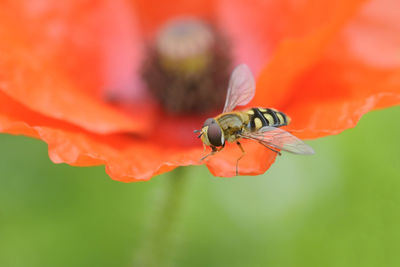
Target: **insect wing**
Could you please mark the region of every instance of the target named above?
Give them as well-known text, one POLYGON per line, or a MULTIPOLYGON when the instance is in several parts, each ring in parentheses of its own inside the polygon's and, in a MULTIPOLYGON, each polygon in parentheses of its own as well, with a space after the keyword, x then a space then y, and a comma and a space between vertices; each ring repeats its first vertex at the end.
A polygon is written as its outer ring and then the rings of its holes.
POLYGON ((251 139, 259 142, 265 146, 282 150, 296 154, 310 155, 315 153, 313 149, 301 140, 290 133, 282 129, 270 126, 266 126, 255 132, 247 132, 242 134, 241 137, 247 139, 251 139))
POLYGON ((240 64, 233 71, 230 78, 226 100, 223 112, 228 112, 232 111, 235 107, 239 105, 239 106, 248 104, 255 94, 255 81, 253 76, 248 66, 244 64, 240 64))

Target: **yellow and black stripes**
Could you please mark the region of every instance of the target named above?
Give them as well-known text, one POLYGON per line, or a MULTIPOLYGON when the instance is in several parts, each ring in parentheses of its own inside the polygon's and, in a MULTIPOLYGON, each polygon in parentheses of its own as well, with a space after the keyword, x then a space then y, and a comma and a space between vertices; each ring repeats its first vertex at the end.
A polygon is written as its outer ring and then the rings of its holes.
POLYGON ((267 109, 263 108, 253 108, 246 111, 249 116, 249 126, 252 131, 256 131, 265 126, 270 126, 279 127, 287 125, 290 121, 289 117, 283 113, 274 109, 268 108, 267 109))

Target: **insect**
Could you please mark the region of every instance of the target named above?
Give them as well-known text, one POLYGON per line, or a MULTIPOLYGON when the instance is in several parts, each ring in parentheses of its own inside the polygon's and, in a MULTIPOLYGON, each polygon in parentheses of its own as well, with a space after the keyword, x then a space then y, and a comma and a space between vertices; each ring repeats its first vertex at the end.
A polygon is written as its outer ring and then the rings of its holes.
POLYGON ((288 125, 290 122, 290 118, 282 112, 271 108, 252 108, 240 111, 234 111, 236 106, 242 106, 248 104, 255 95, 255 80, 250 70, 246 64, 240 64, 233 71, 230 78, 225 105, 222 113, 214 118, 208 118, 204 123, 201 130, 196 130, 204 145, 211 147, 212 151, 200 159, 203 160, 222 150, 227 142, 236 142, 242 152, 236 163, 236 175, 238 175, 238 164, 245 154, 245 152, 239 140, 242 139, 248 139, 256 141, 279 155, 281 150, 297 154, 314 154, 314 150, 298 138, 279 127, 288 125))

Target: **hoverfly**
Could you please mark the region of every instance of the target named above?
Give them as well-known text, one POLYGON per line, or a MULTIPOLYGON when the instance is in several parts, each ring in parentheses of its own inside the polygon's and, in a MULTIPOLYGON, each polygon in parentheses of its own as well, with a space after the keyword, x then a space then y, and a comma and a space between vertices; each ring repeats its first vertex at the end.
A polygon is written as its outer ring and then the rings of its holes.
POLYGON ((243 138, 256 141, 279 155, 281 150, 297 154, 314 154, 314 150, 292 134, 278 127, 289 125, 291 119, 283 112, 270 108, 252 108, 241 111, 233 111, 236 106, 242 106, 248 104, 255 95, 255 80, 250 70, 247 65, 241 64, 234 69, 230 78, 225 105, 222 113, 214 118, 210 118, 205 121, 201 130, 194 131, 201 134, 198 136, 202 141, 204 146, 210 146, 212 151, 200 159, 203 160, 212 155, 220 151, 224 148, 226 141, 231 142, 236 142, 242 152, 236 163, 236 175, 238 175, 238 166, 239 160, 246 154, 239 140, 243 138))

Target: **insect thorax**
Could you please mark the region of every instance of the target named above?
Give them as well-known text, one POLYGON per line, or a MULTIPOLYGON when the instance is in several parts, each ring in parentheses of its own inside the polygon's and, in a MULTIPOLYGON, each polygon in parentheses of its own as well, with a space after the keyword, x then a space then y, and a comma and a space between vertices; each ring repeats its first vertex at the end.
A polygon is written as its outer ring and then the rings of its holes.
POLYGON ((242 132, 245 127, 248 123, 248 118, 249 120, 247 113, 238 111, 236 112, 231 112, 222 114, 216 118, 218 122, 224 133, 225 139, 227 141, 232 142, 236 140, 236 134, 242 132))

